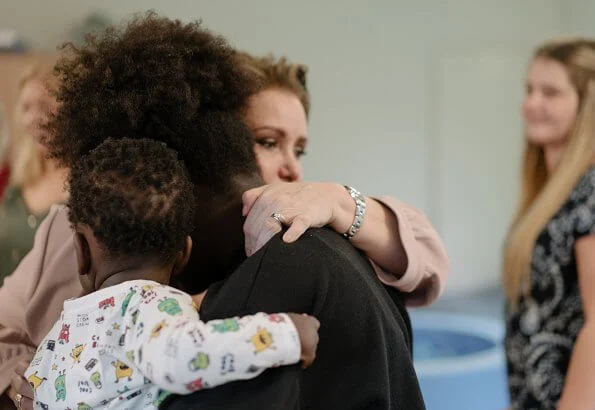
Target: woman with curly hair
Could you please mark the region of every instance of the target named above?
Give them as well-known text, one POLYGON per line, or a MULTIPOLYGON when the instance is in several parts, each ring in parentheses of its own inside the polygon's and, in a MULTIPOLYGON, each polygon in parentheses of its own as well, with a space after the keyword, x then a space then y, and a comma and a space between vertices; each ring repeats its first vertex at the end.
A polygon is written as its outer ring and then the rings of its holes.
MULTIPOLYGON (((406 327, 407 317, 399 293, 383 287, 366 260, 345 240, 329 231, 306 236, 291 248, 272 240, 274 249, 264 249, 246 261, 242 228, 242 192, 262 184, 252 146, 252 135, 242 116, 247 101, 258 89, 253 76, 238 64, 236 54, 222 38, 213 35, 195 23, 187 24, 158 18, 151 14, 131 21, 123 32, 109 28, 101 38, 92 38, 80 49, 69 47, 57 70, 63 83, 57 93, 60 108, 50 125, 52 138, 46 141, 50 154, 67 167, 108 138, 149 138, 163 142, 180 153, 195 187, 197 196, 194 247, 188 268, 175 284, 188 292, 195 293, 231 275, 237 267, 267 267, 276 273, 265 283, 238 286, 238 291, 257 290, 264 293, 255 299, 238 297, 232 303, 251 299, 250 309, 277 297, 286 302, 295 298, 312 303, 312 295, 321 298, 324 292, 300 291, 305 282, 310 286, 327 286, 342 303, 321 303, 315 306, 324 310, 327 325, 320 328, 328 335, 339 320, 350 313, 351 332, 343 328, 334 333, 348 335, 342 349, 348 352, 370 340, 377 340, 377 348, 367 356, 357 355, 349 359, 350 367, 367 368, 375 381, 367 385, 368 400, 400 406, 415 409, 423 406, 409 352, 410 336, 406 327), (254 264, 249 262, 273 256, 277 253, 294 263, 254 264), (315 256, 294 252, 298 249, 313 251, 315 256), (283 292, 270 291, 274 281, 283 292), (358 327, 364 321, 371 329, 358 327), (322 256, 323 249, 333 254, 322 256), (334 287, 335 280, 343 286, 334 287)), ((11 371, 22 375, 24 363, 54 321, 64 300, 80 294, 80 285, 71 267, 76 264, 70 228, 63 208, 56 208, 45 221, 38 235, 39 244, 0 291, 0 308, 12 306, 0 319, 0 388, 7 388, 11 371)), ((12 381, 9 394, 19 405, 28 404, 24 379, 17 375, 12 381)), ((354 206, 359 212, 346 235, 353 237, 361 224, 365 199, 354 192, 354 206)), ((218 292, 230 288, 210 287, 205 304, 214 315, 218 292)), ((346 360, 343 352, 334 348, 325 352, 324 360, 335 358, 334 367, 346 360)), ((348 398, 343 390, 337 389, 324 394, 326 400, 348 398)), ((312 399, 323 385, 311 383, 306 397, 312 399)), ((360 378, 354 378, 342 388, 356 392, 353 383, 360 385, 360 378)), ((330 403, 318 398, 309 404, 323 406, 330 403)), ((437 254, 443 255, 440 241, 434 237, 437 254)), ((303 304, 295 309, 311 313, 303 304)))

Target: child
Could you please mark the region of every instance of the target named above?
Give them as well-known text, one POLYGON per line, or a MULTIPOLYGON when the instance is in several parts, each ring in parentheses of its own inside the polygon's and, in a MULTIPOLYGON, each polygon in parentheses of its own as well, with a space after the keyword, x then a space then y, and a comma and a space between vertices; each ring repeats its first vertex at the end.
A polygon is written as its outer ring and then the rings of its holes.
POLYGON ((79 273, 85 296, 65 301, 61 317, 40 345, 25 375, 35 391, 35 408, 116 408, 137 409, 156 408, 170 392, 184 394, 236 380, 253 378, 268 368, 302 361, 306 367, 313 361, 318 340, 318 321, 310 316, 294 314, 260 314, 201 323, 190 296, 168 286, 171 277, 183 269, 189 258, 192 244, 190 236, 195 204, 192 185, 177 154, 161 143, 150 140, 108 140, 85 156, 70 172, 69 217, 74 229, 79 273))

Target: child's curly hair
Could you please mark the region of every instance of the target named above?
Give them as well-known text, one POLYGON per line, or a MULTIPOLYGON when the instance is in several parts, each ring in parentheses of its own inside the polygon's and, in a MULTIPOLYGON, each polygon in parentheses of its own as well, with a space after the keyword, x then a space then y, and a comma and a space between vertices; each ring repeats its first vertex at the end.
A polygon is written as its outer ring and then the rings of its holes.
POLYGON ((183 164, 175 151, 168 148, 164 143, 146 139, 125 139, 108 139, 76 162, 71 169, 69 180, 70 187, 69 218, 72 225, 83 224, 89 227, 109 258, 142 256, 147 258, 156 257, 161 261, 168 262, 184 245, 186 236, 192 232, 195 206, 193 188, 183 164))
POLYGON ((186 23, 157 16, 153 11, 135 17, 122 28, 109 28, 100 36, 88 36, 86 44, 79 48, 68 42, 62 48, 64 53, 55 70, 61 82, 56 94, 61 107, 48 125, 51 137, 47 144, 51 155, 64 165, 71 166, 82 156, 108 138, 139 137, 163 141, 171 148, 179 152, 195 185, 203 183, 214 189, 225 189, 230 177, 246 171, 257 172, 250 131, 246 127, 240 115, 241 109, 254 89, 255 83, 250 74, 237 65, 235 52, 224 39, 203 28, 200 22, 186 23))

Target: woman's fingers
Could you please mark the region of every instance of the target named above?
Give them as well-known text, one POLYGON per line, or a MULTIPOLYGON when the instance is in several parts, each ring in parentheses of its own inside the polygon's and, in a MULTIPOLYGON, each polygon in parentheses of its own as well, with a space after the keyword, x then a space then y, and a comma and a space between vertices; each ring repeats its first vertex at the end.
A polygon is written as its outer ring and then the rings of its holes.
POLYGON ((283 240, 287 243, 291 243, 295 241, 301 237, 307 229, 311 227, 308 218, 303 215, 300 215, 293 219, 288 229, 283 236, 283 240))
POLYGON ((242 214, 244 216, 248 215, 254 204, 258 199, 262 193, 269 187, 265 185, 260 187, 251 189, 243 193, 242 200, 243 203, 242 214))

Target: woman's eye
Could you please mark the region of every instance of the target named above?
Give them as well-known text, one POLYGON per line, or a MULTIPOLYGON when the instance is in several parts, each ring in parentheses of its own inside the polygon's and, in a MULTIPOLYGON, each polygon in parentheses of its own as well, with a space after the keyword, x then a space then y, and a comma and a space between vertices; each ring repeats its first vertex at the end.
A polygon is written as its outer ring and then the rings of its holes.
POLYGON ((260 145, 267 149, 271 149, 275 147, 276 147, 277 143, 276 140, 269 138, 257 138, 255 141, 255 143, 260 145))
POLYGON ((295 152, 296 157, 300 158, 301 157, 306 155, 307 153, 305 149, 306 148, 297 148, 295 152))
POLYGON ((560 92, 556 89, 552 88, 544 88, 543 90, 543 94, 547 97, 554 97, 558 95, 559 93, 560 92))

